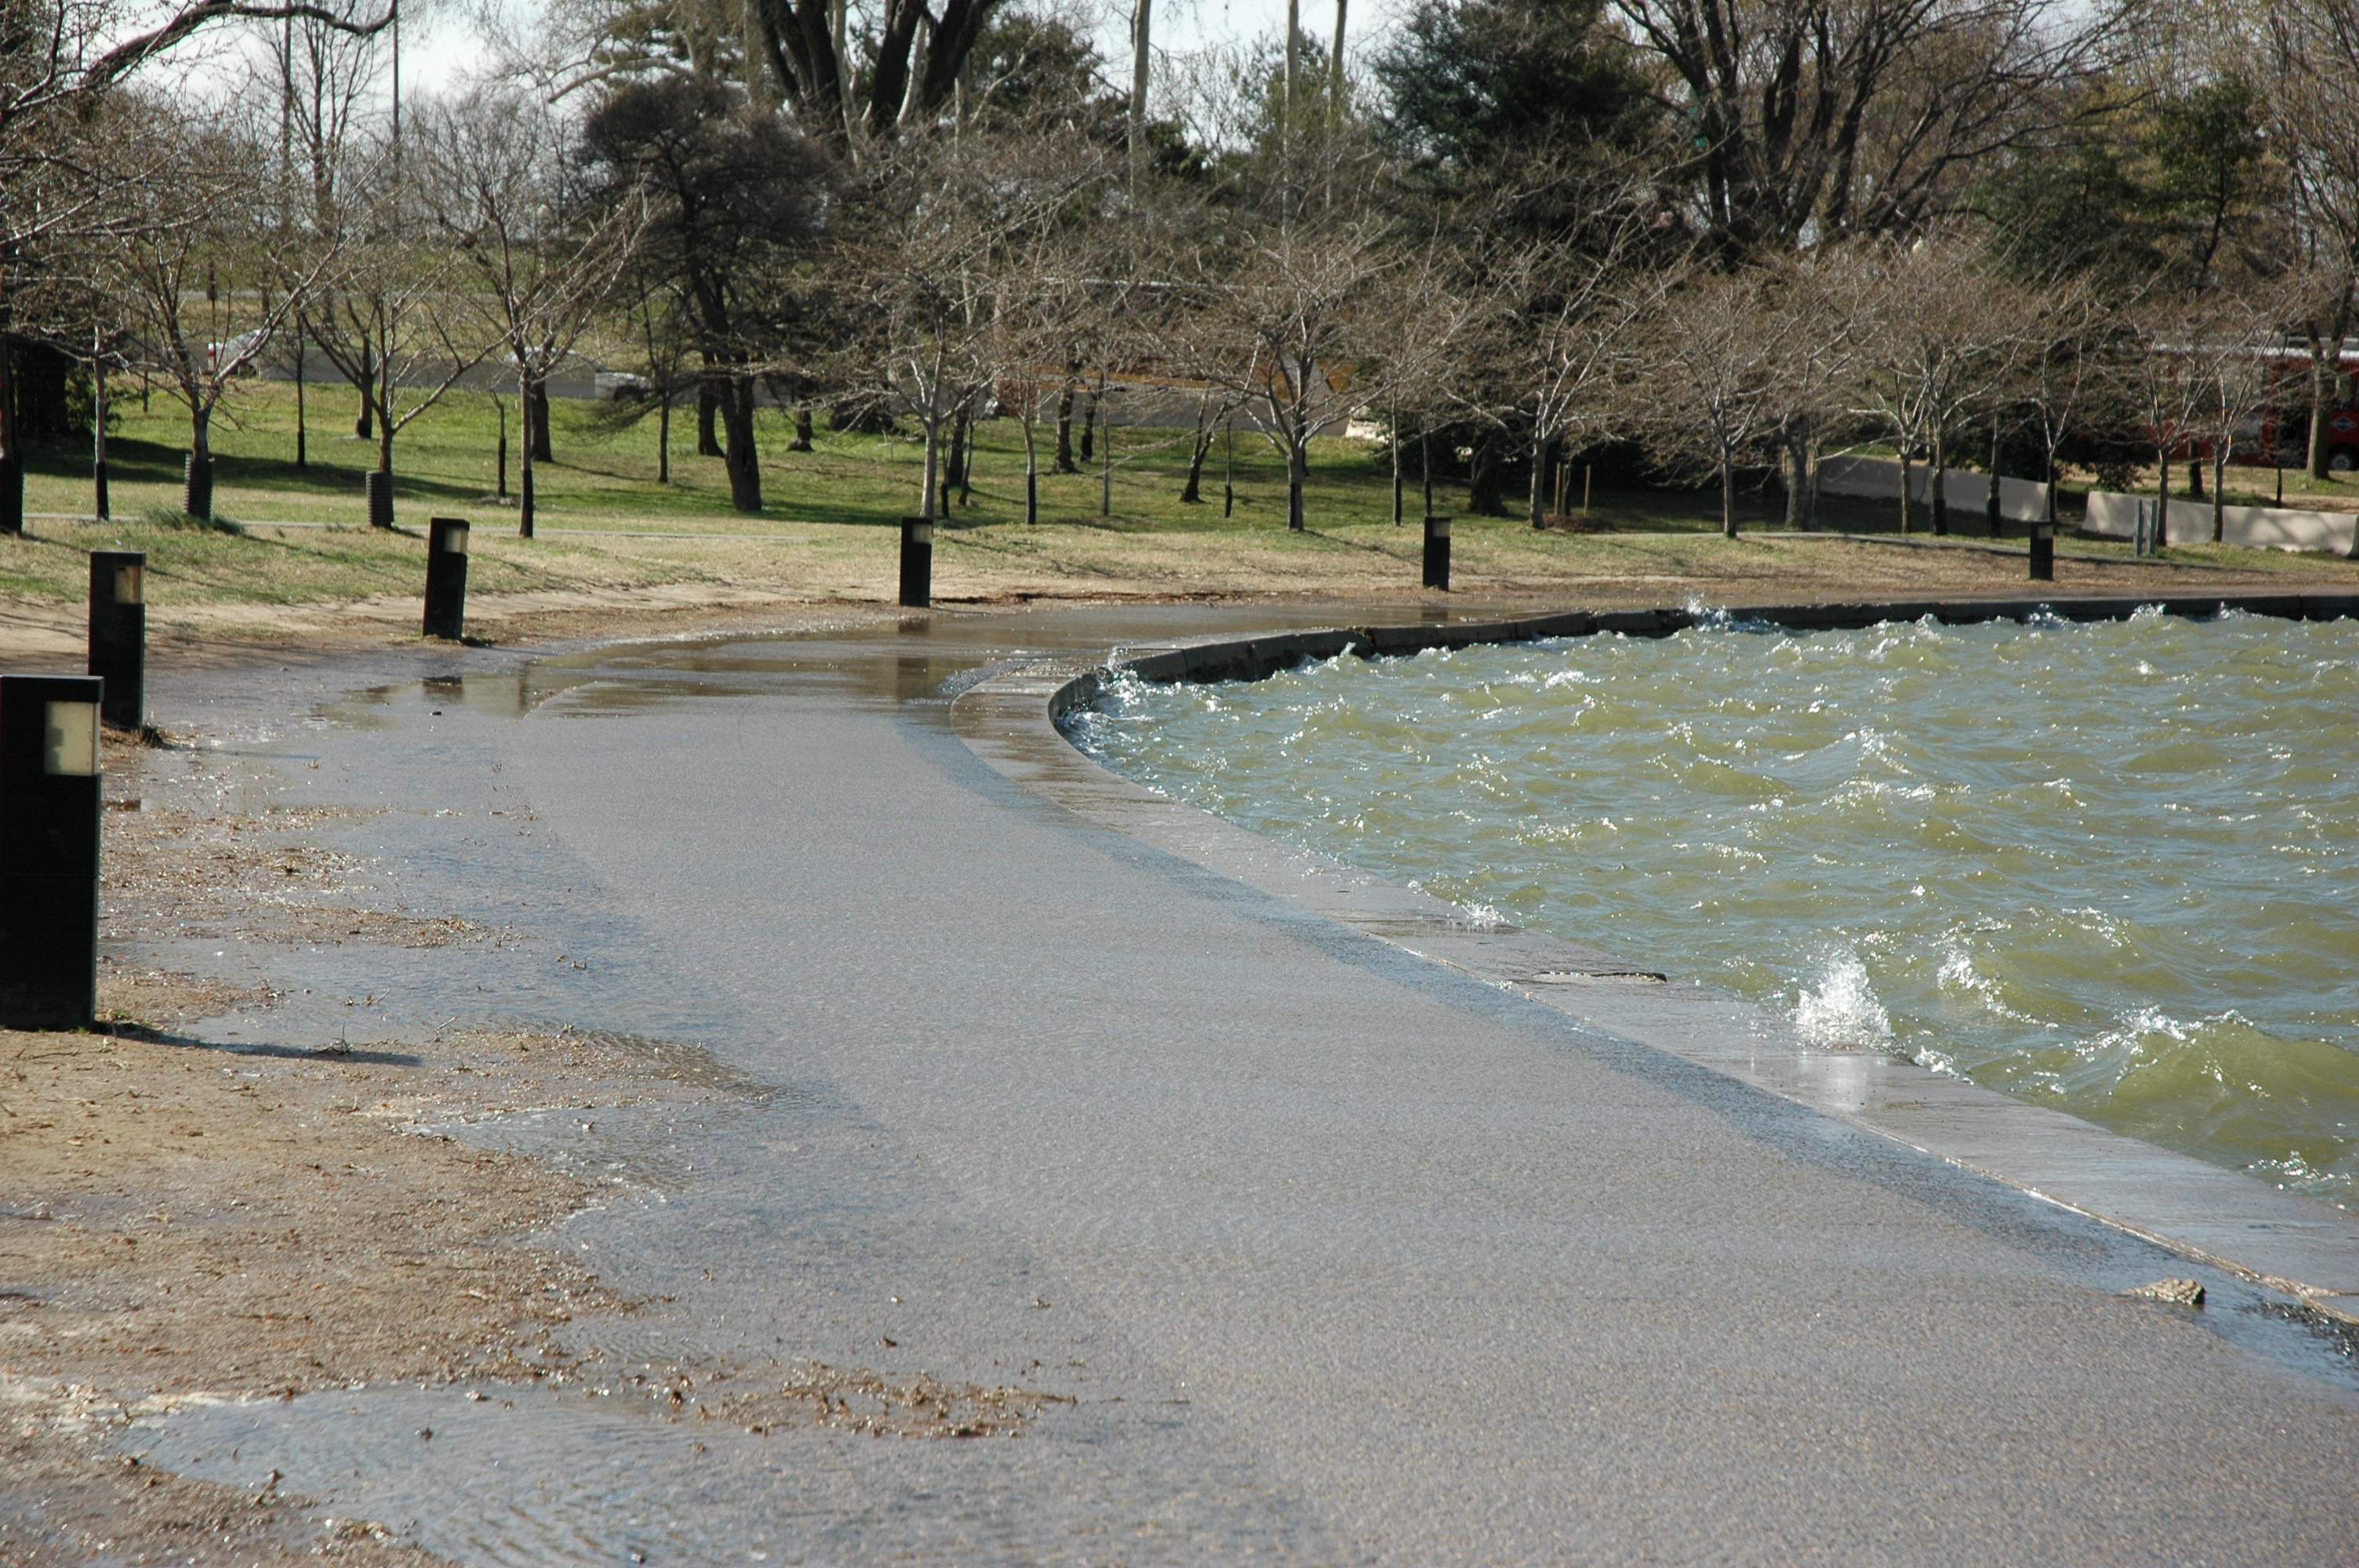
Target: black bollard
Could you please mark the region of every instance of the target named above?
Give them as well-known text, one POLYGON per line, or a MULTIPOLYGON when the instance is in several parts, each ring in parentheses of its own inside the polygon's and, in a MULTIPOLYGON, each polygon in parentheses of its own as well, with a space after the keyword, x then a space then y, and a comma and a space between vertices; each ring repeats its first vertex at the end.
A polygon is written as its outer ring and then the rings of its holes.
POLYGON ((464 519, 430 518, 423 620, 425 635, 457 641, 463 637, 464 604, 468 560, 467 551, 470 525, 464 519))
POLYGON ((104 682, 90 676, 0 676, 0 1026, 26 1029, 87 1028, 94 1018, 101 806, 99 728, 104 682))
POLYGON ((933 521, 924 517, 903 517, 900 553, 899 606, 909 608, 930 608, 930 597, 933 521))
POLYGON ((391 529, 394 525, 393 476, 386 470, 372 470, 364 477, 368 525, 374 528, 391 529))
POLYGON ((24 481, 21 462, 14 457, 0 457, 0 535, 22 535, 24 517, 24 481))
POLYGON ((2054 542, 2055 524, 2039 522, 2030 524, 2029 540, 2029 580, 2054 581, 2054 542))
POLYGON ((1423 568, 1422 587, 1448 592, 1451 577, 1451 517, 1428 514, 1424 520, 1423 568))
POLYGON ((91 552, 87 671, 105 682, 102 718, 108 726, 136 732, 144 724, 144 552, 99 550, 91 552))
POLYGON ((201 458, 192 452, 187 456, 184 470, 183 513, 190 517, 209 521, 212 515, 213 468, 210 458, 201 458))

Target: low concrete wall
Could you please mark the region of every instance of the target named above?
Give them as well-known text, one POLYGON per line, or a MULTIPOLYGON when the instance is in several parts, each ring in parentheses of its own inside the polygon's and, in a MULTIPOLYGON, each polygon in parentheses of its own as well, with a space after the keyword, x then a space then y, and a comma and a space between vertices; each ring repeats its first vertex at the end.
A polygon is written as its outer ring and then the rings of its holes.
MULTIPOLYGON (((1886 500, 1898 503, 1901 464, 1896 460, 1847 456, 1823 458, 1818 470, 1821 493, 1886 500)), ((2041 521, 2047 517, 2047 485, 2033 481, 2002 476, 1999 482, 2002 516, 2019 522, 2041 521)), ((1974 470, 1944 470, 1946 497, 1953 515, 1962 511, 1977 517, 1986 514, 1990 476, 1974 470)), ((1933 470, 1925 465, 1912 464, 1910 474, 1912 498, 1930 507, 1933 470)))
MULTIPOLYGON (((1308 659, 1327 659, 1347 653, 1364 657, 1416 654, 1419 651, 1611 633, 1654 637, 1669 636, 1720 617, 1799 631, 1858 629, 1930 617, 1943 624, 1962 625, 2049 617, 2077 622, 2125 620, 2149 605, 2172 614, 2203 619, 2232 611, 2290 620, 2329 621, 2359 615, 2359 593, 2317 592, 2128 597, 2005 598, 1748 606, 1705 611, 1670 607, 1608 611, 1572 611, 1516 620, 1343 628, 1246 638, 1219 637, 1125 648, 1114 662, 1119 668, 1149 681, 1201 683, 1258 679, 1308 659)), ((1077 685, 1070 697, 1051 701, 1055 713, 1093 699, 1096 691, 1077 685)))
MULTIPOLYGON (((2223 543, 2243 546, 2351 554, 2357 514, 2257 507, 2227 506, 2223 509, 2223 543)), ((2153 498, 2093 491, 2089 495, 2084 530, 2114 537, 2134 538, 2137 508, 2142 502, 2150 505, 2153 498)), ((2169 503, 2167 544, 2207 543, 2212 539, 2212 503, 2174 499, 2169 503)))

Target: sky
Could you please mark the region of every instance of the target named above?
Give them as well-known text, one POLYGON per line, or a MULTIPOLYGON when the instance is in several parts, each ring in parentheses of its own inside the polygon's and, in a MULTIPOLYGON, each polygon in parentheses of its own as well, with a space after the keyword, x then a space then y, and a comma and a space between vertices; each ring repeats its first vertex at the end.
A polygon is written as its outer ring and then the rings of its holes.
MULTIPOLYGON (((1261 36, 1278 37, 1284 26, 1285 0, 1154 0, 1151 20, 1158 48, 1185 50, 1261 36)), ((444 1, 421 26, 414 11, 405 14, 403 43, 404 92, 432 91, 459 84, 484 57, 479 34, 468 14, 470 7, 444 1)), ((1120 76, 1128 53, 1129 6, 1126 0, 1051 0, 1046 8, 1095 15, 1099 50, 1120 76)), ((1383 0, 1355 0, 1348 11, 1349 44, 1355 49, 1381 28, 1393 5, 1383 0)), ((1302 0, 1301 24, 1307 34, 1323 39, 1332 35, 1334 0, 1302 0)))

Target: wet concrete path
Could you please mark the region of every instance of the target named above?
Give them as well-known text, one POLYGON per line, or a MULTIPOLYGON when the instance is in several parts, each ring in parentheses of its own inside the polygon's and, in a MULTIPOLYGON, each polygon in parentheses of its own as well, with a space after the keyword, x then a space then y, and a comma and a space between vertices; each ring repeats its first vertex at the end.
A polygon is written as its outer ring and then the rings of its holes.
MULTIPOLYGON (((1064 813, 983 766, 950 731, 944 684, 1022 654, 1290 619, 1181 608, 1114 615, 945 616, 896 633, 631 650, 530 665, 490 654, 439 654, 316 727, 253 723, 257 788, 291 775, 292 799, 396 805, 346 841, 399 869, 394 896, 515 931, 500 948, 303 957, 320 1005, 291 1004, 275 1026, 292 1042, 349 1027, 336 989, 367 986, 392 1033, 451 1018, 571 1022, 698 1044, 762 1091, 699 1127, 609 1129, 614 1195, 563 1231, 613 1284, 669 1303, 583 1331, 614 1367, 684 1354, 745 1365, 794 1357, 1065 1394, 1021 1438, 957 1441, 680 1428, 580 1389, 467 1401, 462 1390, 375 1390, 180 1412, 137 1433, 156 1463, 230 1480, 264 1475, 465 1562, 2213 1562, 2342 1557, 2359 1536, 2359 1394, 2332 1348, 2222 1276, 2203 1314, 2123 1298, 2125 1288, 2195 1269, 2160 1249, 1393 948, 1064 813)), ((159 682, 166 723, 200 697, 159 682)))

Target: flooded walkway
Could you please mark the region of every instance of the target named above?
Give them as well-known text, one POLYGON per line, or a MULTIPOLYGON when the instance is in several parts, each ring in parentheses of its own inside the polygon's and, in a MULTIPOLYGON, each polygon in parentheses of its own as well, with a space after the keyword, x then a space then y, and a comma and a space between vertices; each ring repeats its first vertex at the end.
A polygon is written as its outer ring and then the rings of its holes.
MULTIPOLYGON (((2359 1391, 2336 1343, 2229 1276, 1401 950, 1061 810, 980 762, 951 729, 948 695, 981 674, 1047 654, 1290 619, 1180 607, 1126 612, 936 616, 893 630, 787 642, 659 645, 536 663, 458 650, 253 746, 256 784, 306 801, 389 806, 348 842, 402 869, 400 896, 516 934, 501 946, 408 954, 364 977, 316 954, 277 1025, 296 1044, 346 1026, 326 999, 364 980, 394 1033, 456 1018, 566 1022, 696 1047, 743 1093, 701 1120, 451 1130, 519 1149, 563 1145, 614 1171, 611 1196, 560 1236, 645 1310, 576 1325, 614 1378, 556 1389, 386 1387, 184 1410, 137 1429, 151 1463, 220 1480, 262 1477, 465 1563, 1491 1563, 1584 1561, 2195 1561, 2340 1555, 2359 1534, 2359 1391), (631 1370, 680 1357, 809 1379, 809 1368, 1027 1392, 1027 1414, 981 1437, 868 1436, 840 1427, 658 1422, 625 1384, 631 1370), (2212 1291, 2200 1313, 2124 1295, 2157 1277, 2195 1274, 2212 1291)), ((162 682, 164 720, 199 701, 162 682)))

